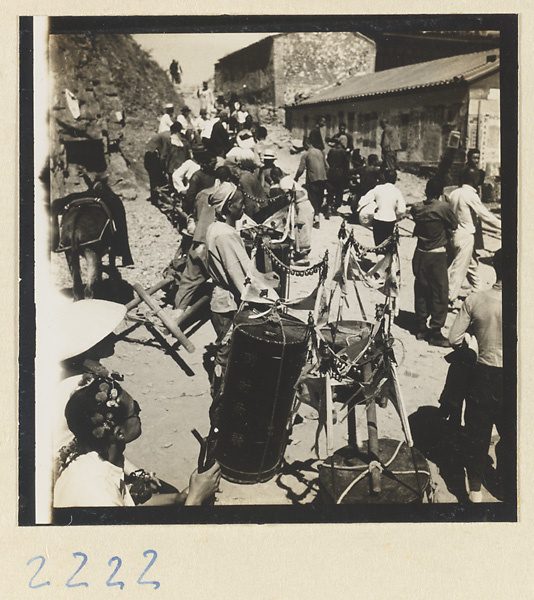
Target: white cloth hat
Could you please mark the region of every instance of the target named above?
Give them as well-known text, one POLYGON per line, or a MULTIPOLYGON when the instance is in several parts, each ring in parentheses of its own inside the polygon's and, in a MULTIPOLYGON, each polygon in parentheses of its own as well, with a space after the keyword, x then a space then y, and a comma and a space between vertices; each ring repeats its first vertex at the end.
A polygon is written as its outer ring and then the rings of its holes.
POLYGON ((169 109, 174 108, 174 105, 171 103, 167 103, 165 106, 166 109, 169 109))

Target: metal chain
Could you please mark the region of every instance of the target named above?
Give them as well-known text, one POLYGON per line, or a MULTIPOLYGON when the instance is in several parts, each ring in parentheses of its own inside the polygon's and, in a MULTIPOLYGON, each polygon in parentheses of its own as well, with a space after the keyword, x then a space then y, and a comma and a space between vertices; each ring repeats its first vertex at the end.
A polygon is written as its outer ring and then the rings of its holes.
POLYGON ((262 242, 261 247, 275 264, 282 270, 291 275, 299 277, 304 277, 311 276, 319 272, 323 281, 326 277, 326 275, 328 264, 328 249, 325 253, 324 257, 320 262, 305 269, 294 269, 282 262, 265 242, 262 242))
POLYGON ((249 194, 240 186, 237 187, 245 197, 249 199, 262 206, 272 203, 279 199, 283 196, 286 194, 283 193, 276 196, 263 199, 264 198, 258 198, 249 194))
MULTIPOLYGON (((345 244, 346 244, 345 249, 352 246, 354 249, 358 258, 362 258, 367 254, 371 252, 376 253, 393 249, 399 244, 399 231, 398 226, 396 223, 393 234, 376 247, 366 247, 359 243, 354 237, 353 231, 351 231, 345 244)), ((345 235, 345 231, 341 227, 338 236, 340 239, 344 239, 345 235)))

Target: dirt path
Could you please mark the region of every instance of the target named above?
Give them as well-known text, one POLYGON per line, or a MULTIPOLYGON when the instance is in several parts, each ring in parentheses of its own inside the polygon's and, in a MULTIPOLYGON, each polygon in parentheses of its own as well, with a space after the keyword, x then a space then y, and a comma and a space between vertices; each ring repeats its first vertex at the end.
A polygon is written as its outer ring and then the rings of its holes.
MULTIPOLYGON (((127 455, 135 463, 157 474, 180 489, 187 487, 189 475, 196 464, 199 446, 190 432, 194 426, 205 435, 209 430, 208 411, 211 402, 208 379, 202 364, 204 347, 215 340, 212 325, 208 321, 190 337, 197 350, 191 355, 182 348, 177 350, 182 366, 162 349, 161 345, 143 325, 135 327, 135 322, 126 321, 120 330, 127 332, 116 345, 114 356, 101 362, 125 375, 125 387, 139 401, 142 408, 143 436, 128 446, 127 455)), ((444 357, 450 350, 430 346, 424 341, 419 341, 408 331, 413 310, 413 277, 410 264, 416 242, 411 234, 413 223, 406 219, 401 222, 400 256, 401 260, 402 286, 399 301, 400 313, 393 328, 400 365, 399 379, 408 413, 422 440, 428 441, 448 366, 444 357)), ((316 495, 317 457, 312 451, 317 424, 317 415, 313 408, 302 405, 299 422, 295 425, 285 457, 289 465, 302 460, 305 468, 293 474, 288 472, 264 484, 238 485, 223 480, 217 500, 218 504, 286 504, 311 502, 316 495)), ((122 276, 128 283, 139 282, 146 288, 156 283, 175 252, 179 236, 164 216, 147 201, 148 192, 142 190, 137 199, 125 203, 135 266, 122 270, 122 276)), ((333 261, 337 246, 337 234, 343 218, 336 216, 328 221, 322 220, 320 230, 314 230, 312 262, 319 260, 327 248, 333 261)), ((448 488, 454 489, 450 481, 444 482, 446 456, 429 463, 435 487, 435 502, 457 502, 458 498, 448 488)), ((399 419, 391 404, 385 409, 378 409, 380 437, 404 439, 399 419)), ((409 204, 422 198, 424 181, 412 175, 401 173, 398 184, 409 204)), ((280 149, 272 138, 268 143, 275 151, 280 167, 288 173, 295 173, 300 156, 291 156, 286 146, 280 149)), ((69 283, 63 257, 54 256, 51 275, 57 287, 68 287, 69 283)), ((367 315, 374 315, 374 307, 384 299, 377 291, 361 289, 362 300, 367 315)), ((341 413, 334 429, 335 449, 346 444, 346 424, 341 413)), ((307 280, 292 278, 291 295, 312 289, 316 281, 314 277, 307 280)), ((371 232, 359 226, 351 226, 357 240, 364 245, 373 246, 371 232)), ((360 320, 361 316, 354 294, 350 298, 351 311, 346 310, 343 318, 360 320)), ((358 430, 363 442, 366 435, 364 408, 357 409, 358 430)), ((489 287, 493 281, 492 268, 482 263, 481 279, 489 287)), ((485 236, 486 248, 493 251, 501 244, 496 238, 485 236)), ((321 458, 326 458, 324 432, 320 438, 321 458)), ((485 491, 485 501, 493 501, 493 497, 485 491)), ((449 315, 447 329, 454 316, 449 315)))

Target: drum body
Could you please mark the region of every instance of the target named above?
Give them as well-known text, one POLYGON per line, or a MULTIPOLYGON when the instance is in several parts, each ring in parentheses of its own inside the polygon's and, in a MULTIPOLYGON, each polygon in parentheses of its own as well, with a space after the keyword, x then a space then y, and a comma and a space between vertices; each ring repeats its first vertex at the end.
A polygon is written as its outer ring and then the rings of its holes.
POLYGON ((294 387, 302 369, 306 356, 308 337, 308 327, 303 323, 284 314, 272 319, 267 318, 251 319, 251 312, 244 311, 236 318, 236 326, 232 337, 230 354, 225 376, 223 394, 217 420, 218 433, 215 457, 221 465, 223 478, 240 483, 255 483, 267 481, 276 474, 284 454, 287 441, 287 433, 295 395, 294 387))

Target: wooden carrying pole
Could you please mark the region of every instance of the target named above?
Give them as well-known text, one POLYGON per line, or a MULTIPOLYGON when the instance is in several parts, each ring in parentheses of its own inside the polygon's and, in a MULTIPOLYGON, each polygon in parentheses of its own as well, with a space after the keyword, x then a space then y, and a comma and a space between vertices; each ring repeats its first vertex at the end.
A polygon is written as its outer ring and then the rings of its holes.
MULTIPOLYGON (((174 278, 167 278, 158 282, 158 283, 146 290, 146 293, 150 296, 164 287, 174 281, 174 278)), ((126 306, 127 312, 138 306, 143 301, 141 297, 138 297, 129 302, 126 306)))
POLYGON ((173 323, 163 312, 163 310, 159 307, 142 287, 140 284, 134 282, 133 287, 140 297, 163 323, 168 330, 185 348, 189 353, 193 353, 195 351, 195 347, 178 326, 173 323))

